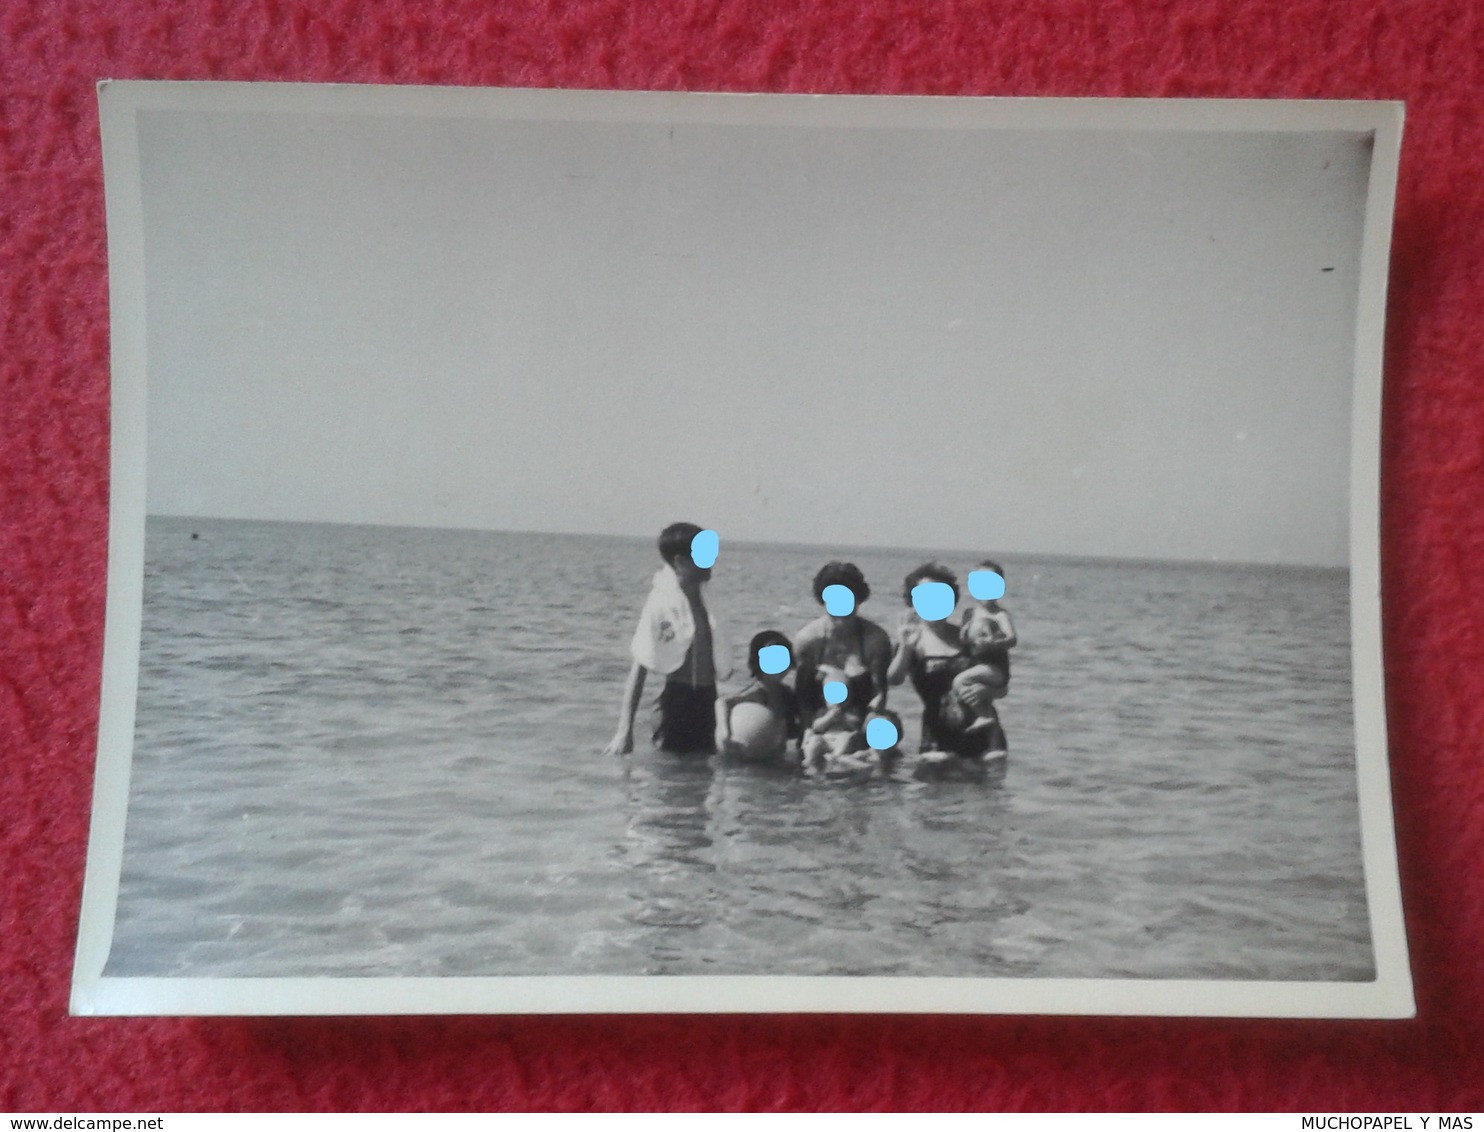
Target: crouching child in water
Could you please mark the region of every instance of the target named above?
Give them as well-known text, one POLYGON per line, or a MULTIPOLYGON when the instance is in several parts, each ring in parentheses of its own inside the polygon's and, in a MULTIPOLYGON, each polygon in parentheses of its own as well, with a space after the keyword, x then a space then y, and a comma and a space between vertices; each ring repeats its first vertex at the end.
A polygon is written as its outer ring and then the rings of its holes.
POLYGON ((887 708, 868 710, 856 731, 844 743, 830 743, 814 761, 805 763, 805 772, 828 779, 862 782, 878 776, 890 776, 903 755, 899 745, 903 733, 901 718, 887 708))
POLYGON ((753 636, 748 649, 748 667, 753 679, 738 692, 720 697, 716 705, 716 747, 720 753, 753 759, 773 758, 783 755, 789 739, 800 737, 800 722, 796 696, 783 680, 794 665, 792 643, 781 632, 766 630, 753 636))
POLYGON ((973 663, 953 678, 953 698, 962 714, 963 729, 966 736, 981 735, 993 738, 989 750, 1002 750, 1006 745, 994 701, 1007 695, 1010 679, 1009 650, 1018 643, 1018 637, 1008 612, 998 602, 1004 591, 1003 571, 997 562, 985 559, 970 574, 970 589, 974 599, 964 615, 959 631, 965 654, 973 663))
MULTIPOLYGON (((800 741, 805 771, 830 777, 866 775, 879 768, 885 771, 902 755, 897 745, 902 735, 901 719, 894 713, 884 708, 859 707, 847 701, 829 705, 814 718, 800 741), (879 747, 871 741, 874 735, 886 734, 878 720, 890 725, 891 743, 879 747)), ((844 672, 829 665, 821 665, 818 670, 822 683, 844 682, 844 672)))
POLYGON ((691 550, 702 528, 690 523, 673 523, 659 535, 658 546, 663 565, 656 572, 631 643, 632 663, 624 691, 617 730, 603 753, 613 755, 632 752, 634 721, 649 671, 665 676, 665 684, 658 698, 654 743, 660 748, 677 753, 706 753, 714 751, 716 682, 731 674, 730 652, 719 623, 706 606, 704 588, 712 575, 711 565, 698 566, 691 550))
MULTIPOLYGON (((844 700, 832 704, 827 701, 826 706, 816 714, 801 738, 801 751, 806 767, 821 765, 826 760, 855 752, 866 748, 864 733, 865 707, 844 700)), ((845 673, 836 666, 822 664, 817 667, 818 680, 823 688, 828 689, 832 686, 846 687, 845 673)))

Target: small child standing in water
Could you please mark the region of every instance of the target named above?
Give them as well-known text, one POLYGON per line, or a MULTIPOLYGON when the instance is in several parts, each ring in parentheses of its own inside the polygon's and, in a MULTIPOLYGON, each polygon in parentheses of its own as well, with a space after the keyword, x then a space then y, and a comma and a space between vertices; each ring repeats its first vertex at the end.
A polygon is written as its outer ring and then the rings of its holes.
POLYGON ((975 600, 966 611, 959 629, 966 655, 975 662, 953 679, 954 698, 972 718, 965 730, 966 735, 1001 727, 993 701, 1006 696, 1010 679, 1009 650, 1017 644, 1018 636, 1008 613, 998 602, 1004 591, 1003 571, 998 563, 987 559, 980 562, 969 575, 969 590, 975 600), (976 698, 982 703, 978 708, 969 706, 976 698), (974 689, 982 689, 982 694, 974 696, 974 689))

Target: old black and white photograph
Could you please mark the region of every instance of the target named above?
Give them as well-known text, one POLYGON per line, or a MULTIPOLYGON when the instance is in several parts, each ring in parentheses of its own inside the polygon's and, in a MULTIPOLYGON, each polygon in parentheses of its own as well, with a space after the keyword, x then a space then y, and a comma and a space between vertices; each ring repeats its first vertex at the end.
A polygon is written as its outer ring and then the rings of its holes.
POLYGON ((95 812, 73 1007, 81 1013, 704 1010, 1406 1015, 1412 1011, 1391 829, 1375 577, 1381 321, 1400 113, 1386 104, 1133 103, 120 83, 102 88, 114 333, 114 458, 108 637, 95 812))

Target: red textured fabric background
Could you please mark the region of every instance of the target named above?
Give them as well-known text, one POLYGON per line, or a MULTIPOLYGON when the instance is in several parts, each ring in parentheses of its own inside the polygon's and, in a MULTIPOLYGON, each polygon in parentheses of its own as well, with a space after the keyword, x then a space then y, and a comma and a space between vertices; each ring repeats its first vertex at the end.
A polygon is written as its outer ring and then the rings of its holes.
POLYGON ((508 3, 366 0, 0 0, 0 752, 0 1110, 668 1108, 955 1108, 1415 1110, 1484 1109, 1484 466, 1484 18, 1469 0, 1055 0, 779 0, 514 0, 508 3), (979 95, 1209 96, 1404 99, 1408 105, 1391 279, 1384 427, 1383 547, 1388 699, 1402 875, 1419 1005, 1415 1022, 1354 1022, 965 1018, 71 1019, 66 1009, 91 794, 105 592, 108 448, 107 277, 95 82, 104 77, 979 95))

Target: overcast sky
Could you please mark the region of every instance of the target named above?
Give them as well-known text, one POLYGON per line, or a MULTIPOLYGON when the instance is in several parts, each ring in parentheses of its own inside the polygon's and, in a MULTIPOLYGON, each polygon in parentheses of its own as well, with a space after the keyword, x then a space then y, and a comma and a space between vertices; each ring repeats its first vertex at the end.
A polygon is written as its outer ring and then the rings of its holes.
POLYGON ((148 510, 166 514, 653 535, 666 522, 685 517, 738 539, 1321 564, 1347 562, 1348 458, 1354 319, 1370 145, 1361 135, 880 129, 159 111, 140 115, 148 321, 148 510))

